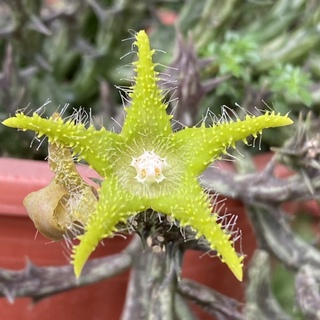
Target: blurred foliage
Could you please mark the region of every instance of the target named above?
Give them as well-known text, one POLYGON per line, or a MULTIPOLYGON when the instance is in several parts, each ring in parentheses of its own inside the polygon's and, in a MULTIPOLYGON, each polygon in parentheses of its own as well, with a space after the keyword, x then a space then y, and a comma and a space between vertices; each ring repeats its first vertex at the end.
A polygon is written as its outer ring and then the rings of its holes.
POLYGON ((296 317, 293 319, 301 319, 302 315, 299 316, 297 313, 297 309, 293 307, 294 305, 294 296, 295 292, 294 287, 294 275, 286 268, 282 264, 278 263, 273 268, 273 278, 272 284, 275 295, 278 300, 285 311, 289 314, 296 317))
MULTIPOLYGON (((115 85, 127 85, 132 71, 122 68, 131 60, 129 45, 120 41, 131 37, 129 30, 147 29, 151 35, 154 47, 166 50, 169 54, 159 54, 157 58, 165 65, 172 65, 174 52, 184 50, 176 39, 181 32, 183 38, 190 37, 193 44, 194 56, 193 67, 199 71, 199 81, 203 84, 223 76, 224 80, 206 90, 199 86, 194 96, 198 96, 190 114, 194 115, 194 123, 200 120, 208 108, 219 115, 221 105, 227 105, 242 114, 235 103, 254 113, 265 108, 263 101, 270 107, 295 116, 301 109, 310 108, 317 114, 320 98, 319 80, 320 76, 319 31, 320 9, 316 1, 262 0, 251 1, 227 0, 182 1, 140 0, 133 2, 129 0, 34 1, 28 0, 1 1, 0 11, 0 55, 2 70, 0 80, 0 120, 17 109, 28 107, 37 109, 49 99, 53 102, 47 108, 48 115, 66 103, 72 106, 68 109, 83 107, 99 118, 102 114, 104 121, 114 116, 121 124, 121 100, 115 85)), ((46 151, 41 147, 36 153, 29 149, 30 136, 16 141, 13 148, 14 132, 0 127, 1 155, 43 158, 46 151)), ((263 140, 266 146, 273 144, 280 145, 286 137, 284 132, 275 140, 267 134, 263 140)), ((177 80, 177 86, 184 85, 178 75, 171 80, 177 80)), ((182 69, 180 76, 186 73, 182 69)))

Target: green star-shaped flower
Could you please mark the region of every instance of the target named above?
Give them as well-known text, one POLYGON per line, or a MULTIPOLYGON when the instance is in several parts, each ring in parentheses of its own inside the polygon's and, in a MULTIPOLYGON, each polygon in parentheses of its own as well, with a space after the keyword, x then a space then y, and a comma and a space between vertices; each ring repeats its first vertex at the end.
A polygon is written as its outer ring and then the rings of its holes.
POLYGON ((230 233, 219 224, 217 215, 212 213, 212 207, 207 194, 201 187, 197 179, 207 166, 229 147, 234 147, 237 140, 246 141, 246 137, 253 134, 254 136, 264 128, 288 125, 293 122, 287 117, 268 112, 258 117, 247 115, 244 121, 220 121, 211 127, 199 127, 187 128, 174 133, 170 123, 171 116, 166 113, 167 104, 163 103, 164 94, 157 84, 158 78, 152 58, 155 50, 150 50, 148 37, 143 30, 136 34, 135 44, 138 49, 138 60, 133 63, 136 73, 129 95, 132 104, 126 110, 126 118, 120 135, 102 128, 97 130, 93 125, 86 126, 71 119, 63 120, 55 115, 47 119, 42 118, 35 112, 30 117, 21 112, 3 122, 6 126, 35 131, 39 137, 44 135, 48 137, 50 143, 65 148, 70 148, 83 159, 104 178, 99 191, 99 200, 93 211, 89 216, 84 226, 84 234, 78 236, 80 244, 73 247, 72 257, 76 276, 79 277, 83 266, 91 253, 103 238, 113 235, 119 222, 123 222, 140 212, 151 208, 156 211, 169 215, 178 220, 181 226, 190 226, 196 231, 198 237, 204 236, 238 279, 242 280, 243 256, 237 254, 234 248, 230 233))

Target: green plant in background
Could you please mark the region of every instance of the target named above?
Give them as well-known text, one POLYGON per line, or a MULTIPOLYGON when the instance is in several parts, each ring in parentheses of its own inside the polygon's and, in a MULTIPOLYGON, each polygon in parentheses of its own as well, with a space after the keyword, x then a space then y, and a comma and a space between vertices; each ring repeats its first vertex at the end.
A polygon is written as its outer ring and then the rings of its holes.
MULTIPOLYGON (((117 69, 124 64, 120 59, 129 49, 118 45, 119 39, 128 38, 128 29, 139 29, 148 19, 148 6, 147 2, 140 0, 133 3, 129 0, 121 1, 112 1, 106 0, 101 3, 94 1, 54 1, 50 4, 39 0, 33 1, 17 0, 1 2, 0 7, 0 37, 6 40, 0 43, 0 59, 2 63, 2 71, 0 85, 0 98, 1 102, 0 119, 4 119, 8 113, 14 113, 17 108, 22 106, 26 107, 29 103, 41 105, 50 98, 55 106, 67 102, 75 106, 81 105, 92 109, 97 116, 103 114, 111 117, 116 115, 116 105, 121 105, 117 91, 109 88, 109 83, 119 82, 117 69)), ((45 147, 39 147, 40 151, 36 154, 30 151, 30 135, 16 141, 14 136, 6 140, 8 132, 0 128, 1 154, 8 152, 12 155, 19 156, 19 152, 13 148, 11 142, 15 140, 15 144, 20 151, 20 156, 44 159, 45 147)), ((55 107, 48 106, 46 111, 49 116, 55 111, 55 107)))
POLYGON ((285 98, 282 100, 299 100, 307 106, 310 106, 312 102, 312 97, 308 89, 311 84, 310 77, 298 67, 295 67, 289 64, 283 65, 278 65, 271 69, 269 75, 271 83, 269 85, 272 91, 278 95, 282 95, 276 100, 280 100, 282 96, 285 98))
MULTIPOLYGON (((297 116, 301 102, 306 103, 317 113, 320 94, 317 85, 320 76, 317 49, 319 42, 317 27, 320 8, 313 2, 298 0, 293 4, 287 0, 274 2, 262 1, 255 2, 232 0, 222 2, 211 0, 196 2, 175 1, 171 3, 139 0, 135 2, 110 0, 96 1, 58 1, 49 5, 42 1, 29 1, 16 0, 1 3, 0 35, 4 40, 0 45, 0 55, 2 66, 0 99, 3 103, 0 112, 0 121, 9 113, 14 113, 16 108, 30 105, 40 105, 49 98, 54 106, 67 102, 74 106, 82 106, 87 109, 91 108, 94 114, 108 119, 113 117, 122 123, 121 104, 118 93, 112 84, 129 85, 125 78, 131 76, 130 72, 121 68, 123 79, 119 81, 119 68, 130 61, 126 58, 119 60, 129 49, 119 45, 119 39, 127 38, 129 29, 137 30, 147 26, 151 29, 150 36, 155 48, 162 48, 164 40, 169 54, 175 50, 175 28, 162 24, 157 9, 170 9, 177 13, 177 26, 182 35, 191 35, 193 58, 189 55, 186 64, 181 64, 184 58, 180 55, 179 74, 173 68, 166 70, 178 84, 184 81, 184 87, 202 98, 194 99, 186 109, 185 103, 177 106, 178 121, 185 120, 179 110, 195 113, 194 122, 199 121, 208 108, 217 114, 221 105, 233 106, 237 113, 242 113, 233 103, 244 106, 254 113, 254 107, 260 105, 262 100, 284 113, 294 111, 297 116), (280 81, 274 77, 279 66, 283 66, 282 75, 284 91, 273 83, 280 81), (291 95, 295 83, 299 85, 291 95), (290 64, 296 73, 289 70, 290 64), (307 76, 310 81, 304 81, 307 76), (193 78, 195 72, 199 74, 193 78)), ((3 127, 0 132, 1 153, 20 154, 24 157, 44 158, 46 151, 42 146, 37 153, 28 147, 31 135, 18 139, 3 127), (17 141, 13 144, 6 143, 5 135, 17 141), (18 145, 15 150, 12 145, 18 145)), ((271 133, 264 136, 263 145, 281 145, 286 138, 282 132, 283 139, 273 140, 271 133)), ((159 57, 160 63, 167 65, 173 63, 170 54, 159 57)), ((176 51, 187 53, 181 46, 181 42, 176 42, 176 51)), ((49 106, 46 111, 48 116, 56 110, 49 106)), ((114 126, 114 122, 107 122, 106 127, 114 126)), ((187 101, 180 96, 178 101, 187 101)), ((186 89, 179 90, 177 96, 186 89)))
MULTIPOLYGON (((179 17, 179 25, 183 33, 192 31, 195 46, 199 55, 203 59, 211 57, 213 62, 204 69, 206 77, 216 76, 222 73, 229 76, 228 80, 220 83, 216 90, 206 96, 203 102, 203 108, 210 107, 215 113, 219 110, 212 108, 222 104, 233 105, 235 101, 240 105, 257 106, 263 100, 269 105, 274 105, 276 109, 282 112, 298 111, 304 103, 318 113, 319 95, 319 73, 315 63, 318 59, 317 49, 319 45, 318 27, 319 21, 319 8, 315 3, 301 0, 293 2, 285 0, 273 2, 263 1, 252 2, 248 1, 229 0, 222 3, 218 1, 205 1, 205 4, 189 3, 182 8, 179 17), (277 73, 281 67, 281 78, 277 73)), ((265 135, 264 140, 273 146, 276 142, 269 135, 265 135)))
MULTIPOLYGON (((214 43, 209 44, 208 49, 207 47, 208 52, 204 52, 204 55, 209 56, 213 55, 217 57, 217 65, 219 68, 219 74, 230 74, 236 77, 245 77, 251 75, 245 71, 250 67, 250 65, 257 63, 261 59, 259 59, 257 43, 252 39, 249 36, 241 35, 235 32, 227 32, 225 36, 222 44, 214 43)), ((250 81, 250 79, 248 78, 242 80, 250 81)))

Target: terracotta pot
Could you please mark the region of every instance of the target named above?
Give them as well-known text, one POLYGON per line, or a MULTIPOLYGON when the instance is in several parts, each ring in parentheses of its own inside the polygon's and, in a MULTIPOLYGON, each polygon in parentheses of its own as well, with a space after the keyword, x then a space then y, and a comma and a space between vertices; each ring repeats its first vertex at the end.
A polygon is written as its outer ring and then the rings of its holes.
MULTIPOLYGON (((22 204, 23 198, 29 193, 39 189, 48 184, 53 175, 46 162, 0 158, 0 267, 14 269, 23 269, 27 257, 36 265, 42 266, 67 264, 68 260, 63 245, 49 241, 40 234, 37 234, 33 224, 27 215, 22 204)), ((12 306, 4 298, 0 300, 1 319, 7 320, 16 319, 37 319, 42 318, 49 319, 50 313, 54 319, 119 319, 123 306, 127 281, 127 274, 100 283, 66 292, 43 300, 31 307, 29 298, 18 299, 12 306)), ((200 257, 202 253, 189 251, 186 255, 184 262, 183 271, 184 276, 204 284, 237 299, 243 299, 243 284, 238 282, 227 267, 218 260, 208 256, 200 257)), ((242 205, 239 201, 228 200, 226 204, 228 211, 239 215, 239 226, 243 231, 243 240, 244 252, 251 256, 255 246, 253 241, 254 237, 251 230, 242 205)), ((93 257, 103 256, 117 252, 124 248, 127 243, 123 238, 108 239, 105 247, 100 247, 94 252, 93 257)), ((196 307, 193 308, 201 319, 211 319, 213 318, 196 307)), ((84 176, 94 177, 94 173, 83 167, 81 171, 84 176)), ((223 169, 230 169, 228 164, 224 164, 223 169)))
MULTIPOLYGON (((52 174, 46 162, 0 158, 0 268, 23 269, 27 257, 35 264, 41 266, 68 264, 68 260, 63 244, 51 242, 36 232, 32 222, 27 215, 22 204, 23 198, 29 193, 46 186, 52 177, 52 174)), ((45 299, 32 307, 29 298, 18 299, 12 306, 4 298, 0 299, 0 308, 1 320, 49 319, 66 319, 119 319, 122 311, 127 283, 128 275, 124 274, 100 283, 80 288, 45 299)), ((217 259, 205 255, 201 257, 201 253, 190 251, 185 256, 183 268, 183 276, 197 281, 238 300, 244 300, 244 283, 237 281, 228 268, 217 259)), ((255 238, 241 202, 231 199, 227 199, 225 205, 228 211, 238 215, 237 225, 242 231, 242 250, 246 255, 245 270, 256 247, 255 238)), ((106 239, 106 246, 97 248, 92 257, 102 256, 118 252, 126 246, 129 242, 121 238, 106 239)), ((255 157, 257 167, 260 171, 270 160, 272 153, 255 157)), ((291 174, 284 166, 277 166, 276 175, 280 177, 285 177, 291 174)), ((205 320, 213 318, 198 308, 193 307, 200 319, 205 320)), ((94 173, 87 168, 81 168, 83 176, 93 177, 94 173)), ((227 170, 234 170, 229 163, 221 163, 222 169, 227 170)), ((294 205, 291 209, 295 209, 294 205)))
MULTIPOLYGON (((0 158, 0 268, 20 269, 25 267, 27 257, 36 265, 40 266, 59 265, 68 264, 68 259, 63 241, 58 243, 51 242, 40 234, 36 234, 36 229, 26 213, 22 203, 23 198, 29 193, 45 186, 52 179, 52 174, 46 162, 0 158)), ((79 288, 47 298, 32 306, 29 298, 18 298, 12 306, 5 298, 0 298, 0 320, 22 320, 57 319, 61 320, 80 319, 119 319, 122 311, 127 284, 128 274, 123 274, 96 284, 79 288)), ((99 257, 113 254, 122 250, 129 243, 124 239, 119 237, 105 241, 105 247, 101 246, 93 253, 92 257, 99 257)), ((81 172, 90 177, 94 174, 84 167, 81 172)))
MULTIPOLYGON (((19 269, 24 268, 27 256, 35 264, 41 266, 68 264, 68 259, 66 255, 64 246, 60 243, 50 242, 40 234, 36 234, 36 229, 26 213, 22 203, 24 196, 47 185, 53 175, 46 162, 0 158, 0 268, 19 269)), ((45 299, 33 306, 28 298, 17 299, 12 306, 5 298, 0 299, 1 319, 8 320, 15 319, 19 320, 26 319, 30 320, 44 318, 49 320, 51 314, 53 319, 119 319, 124 301, 127 282, 127 274, 125 274, 100 283, 80 288, 45 299)), ((240 300, 243 296, 242 284, 237 281, 226 266, 216 259, 206 256, 201 257, 200 252, 188 252, 184 261, 183 272, 184 276, 197 281, 240 300)), ((228 200, 226 205, 229 211, 239 215, 239 226, 243 231, 243 237, 244 253, 251 255, 254 246, 252 240, 253 236, 241 203, 234 200, 228 200)), ((117 252, 124 248, 128 242, 121 238, 107 240, 105 247, 100 247, 94 252, 93 257, 103 256, 117 252)), ((82 176, 93 177, 95 173, 85 167, 81 168, 82 176)), ((212 317, 198 309, 194 308, 201 319, 212 319, 212 317)), ((222 168, 230 169, 226 163, 222 168)))

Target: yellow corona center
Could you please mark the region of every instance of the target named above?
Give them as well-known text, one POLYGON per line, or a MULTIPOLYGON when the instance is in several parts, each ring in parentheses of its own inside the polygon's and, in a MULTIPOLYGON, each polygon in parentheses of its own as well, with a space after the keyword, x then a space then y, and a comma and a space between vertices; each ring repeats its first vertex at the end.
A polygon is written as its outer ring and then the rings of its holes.
POLYGON ((168 166, 166 159, 159 156, 153 151, 146 151, 140 156, 136 158, 132 158, 131 166, 133 166, 136 170, 137 175, 136 176, 137 181, 144 184, 148 184, 159 183, 165 179, 163 172, 168 166))

